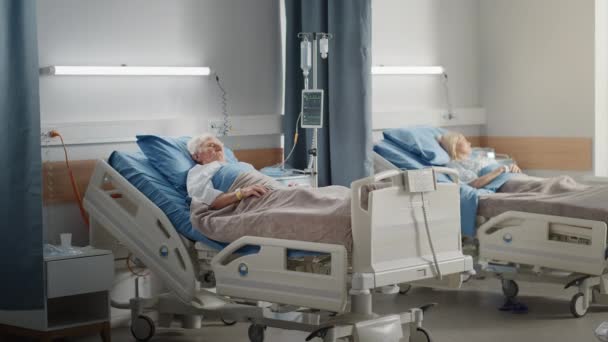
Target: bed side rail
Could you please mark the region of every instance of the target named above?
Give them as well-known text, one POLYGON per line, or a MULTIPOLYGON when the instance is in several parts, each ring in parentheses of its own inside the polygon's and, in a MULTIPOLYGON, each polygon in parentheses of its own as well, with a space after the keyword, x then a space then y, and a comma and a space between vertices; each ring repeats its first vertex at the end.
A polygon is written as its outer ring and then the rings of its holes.
POLYGON ((433 167, 433 170, 437 173, 441 173, 446 175, 450 177, 454 183, 458 184, 459 182, 459 176, 458 172, 454 169, 446 167, 433 167))
POLYGON ((105 161, 98 160, 84 198, 84 206, 91 217, 91 221, 102 226, 157 275, 161 278, 166 286, 175 292, 177 296, 186 302, 195 301, 196 287, 195 269, 191 256, 180 236, 162 210, 152 202, 105 161))
POLYGON ((344 246, 340 245, 246 236, 235 241, 222 250, 211 262, 215 275, 218 294, 239 298, 244 298, 339 312, 344 312, 347 301, 347 252, 344 246), (303 272, 287 269, 287 254, 289 250, 319 253, 331 257, 329 274, 324 274, 303 272), (246 246, 260 246, 258 253, 239 256, 234 253, 246 246))
POLYGON ((567 217, 512 211, 507 211, 491 219, 480 227, 477 235, 480 245, 480 257, 486 260, 508 262, 595 275, 602 274, 606 265, 607 227, 605 222, 567 217))

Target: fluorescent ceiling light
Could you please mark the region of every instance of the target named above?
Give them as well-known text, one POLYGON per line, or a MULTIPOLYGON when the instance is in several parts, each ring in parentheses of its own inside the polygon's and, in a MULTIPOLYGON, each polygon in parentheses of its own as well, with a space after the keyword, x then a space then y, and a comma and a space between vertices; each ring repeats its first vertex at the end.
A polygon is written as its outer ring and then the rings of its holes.
POLYGON ((441 66, 372 66, 372 74, 377 75, 439 75, 444 73, 444 68, 441 66))
POLYGON ((42 74, 53 75, 64 75, 117 76, 209 76, 211 71, 209 67, 170 67, 148 66, 50 66, 39 69, 42 74))

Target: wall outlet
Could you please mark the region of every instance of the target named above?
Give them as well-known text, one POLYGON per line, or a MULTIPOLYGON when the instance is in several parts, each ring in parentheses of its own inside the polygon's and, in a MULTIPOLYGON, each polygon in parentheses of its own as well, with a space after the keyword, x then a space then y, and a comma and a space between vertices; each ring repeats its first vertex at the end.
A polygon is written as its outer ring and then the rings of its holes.
POLYGON ((224 127, 224 122, 221 120, 209 120, 208 123, 208 131, 213 134, 217 135, 221 135, 223 131, 224 127))

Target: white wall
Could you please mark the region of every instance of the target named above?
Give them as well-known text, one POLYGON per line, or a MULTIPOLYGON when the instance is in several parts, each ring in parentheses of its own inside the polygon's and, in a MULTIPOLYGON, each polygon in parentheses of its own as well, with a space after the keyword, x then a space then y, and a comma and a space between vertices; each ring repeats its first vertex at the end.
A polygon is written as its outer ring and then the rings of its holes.
POLYGON ((608 176, 608 3, 604 0, 595 0, 595 115, 594 154, 594 176, 608 176))
POLYGON ((480 73, 481 100, 487 112, 487 134, 495 136, 594 137, 594 0, 481 0, 480 5, 480 73))
MULTIPOLYGON (((218 73, 228 94, 228 112, 236 118, 246 115, 278 114, 282 112, 281 96, 282 92, 281 47, 279 20, 279 3, 275 0, 103 0, 40 0, 38 6, 39 65, 136 65, 209 66, 218 73)), ((183 135, 207 130, 207 120, 221 118, 221 101, 220 94, 213 77, 60 77, 40 76, 41 119, 44 125, 67 131, 69 126, 80 122, 113 121, 119 126, 128 127, 138 120, 170 119, 167 132, 179 131, 183 135)), ((80 225, 77 208, 71 204, 49 207, 46 211, 46 233, 49 241, 55 242, 60 231, 74 231, 76 243, 86 243, 86 231, 80 225)), ((93 144, 69 146, 71 159, 91 159, 107 157, 113 150, 137 150, 134 143, 93 144)), ((259 148, 280 146, 280 135, 266 135, 227 138, 226 142, 234 148, 259 148)), ((48 160, 63 160, 62 149, 54 148, 43 148, 43 159, 48 160)), ((93 141, 112 129, 94 128, 86 129, 93 141)), ((149 133, 143 127, 140 133, 149 133)), ((74 137, 66 136, 67 141, 74 137)))
MULTIPOLYGON (((241 0, 132 0, 128 1, 114 0, 41 0, 39 6, 39 64, 145 65, 210 66, 219 74, 230 97, 230 112, 236 115, 249 114, 279 114, 281 110, 278 96, 282 77, 279 66, 280 52, 278 2, 274 0, 251 1, 241 0)), ((151 78, 81 77, 77 78, 43 77, 41 83, 42 121, 104 120, 216 115, 220 110, 219 93, 212 78, 151 78)))
MULTIPOLYGON (((53 0, 40 0, 38 6, 39 65, 108 65, 209 66, 218 73, 228 94, 228 111, 235 119, 241 116, 278 114, 282 112, 282 90, 281 45, 279 23, 279 3, 275 0, 53 0)), ((164 132, 168 134, 183 135, 206 131, 208 121, 222 117, 220 93, 212 77, 56 77, 41 76, 40 83, 41 115, 43 127, 53 127, 65 134, 66 141, 93 142, 68 146, 72 160, 106 158, 113 150, 134 151, 138 147, 132 142, 95 143, 108 136, 122 138, 117 132, 133 132, 133 125, 137 133, 164 132), (101 121, 112 123, 103 125, 88 123, 101 121), (145 124, 136 120, 148 120, 145 124)), ((88 233, 74 203, 44 207, 45 241, 57 244, 59 232, 72 232, 74 245, 88 244, 88 233)), ((230 137, 223 140, 233 148, 260 148, 280 146, 280 135, 269 135, 230 137)), ((124 302, 134 295, 132 275, 124 269, 124 261, 118 261, 112 298, 124 302)), ((63 151, 57 147, 44 147, 42 153, 44 160, 63 160, 63 151)), ((112 309, 112 319, 115 324, 129 319, 128 311, 112 309)), ((146 277, 140 284, 143 295, 156 291, 152 280, 146 277)))
MULTIPOLYGON (((478 79, 478 22, 479 0, 373 0, 372 5, 372 49, 374 65, 443 65, 449 76, 449 86, 453 107, 458 108, 480 106, 478 79)), ((447 107, 441 78, 437 76, 373 76, 373 112, 397 112, 409 109, 437 109, 447 107)), ((466 133, 476 135, 480 134, 480 126, 465 128, 466 133)))

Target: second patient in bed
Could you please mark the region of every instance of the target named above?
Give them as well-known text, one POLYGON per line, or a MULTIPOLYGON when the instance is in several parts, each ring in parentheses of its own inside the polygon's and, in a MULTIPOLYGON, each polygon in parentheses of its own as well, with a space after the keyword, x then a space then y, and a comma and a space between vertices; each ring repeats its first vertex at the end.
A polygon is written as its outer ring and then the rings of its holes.
POLYGON ((448 132, 439 138, 440 145, 447 151, 451 160, 446 166, 458 170, 460 181, 469 185, 475 188, 482 188, 502 174, 507 172, 516 173, 521 173, 521 169, 514 163, 509 166, 505 165, 501 167, 496 167, 491 171, 482 175, 479 173, 485 168, 496 162, 492 158, 480 157, 471 158, 472 151, 470 142, 462 134, 454 132, 448 132))

